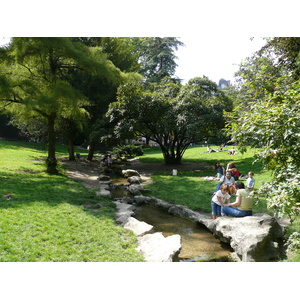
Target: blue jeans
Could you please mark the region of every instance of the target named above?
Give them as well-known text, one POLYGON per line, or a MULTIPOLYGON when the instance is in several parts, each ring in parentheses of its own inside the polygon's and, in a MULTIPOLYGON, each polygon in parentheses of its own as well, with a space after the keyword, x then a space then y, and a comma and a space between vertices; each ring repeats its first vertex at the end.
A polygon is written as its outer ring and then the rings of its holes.
POLYGON ((235 207, 232 207, 222 206, 222 216, 229 216, 227 215, 234 217, 239 217, 252 216, 252 210, 241 210, 235 207))
POLYGON ((222 207, 214 202, 212 201, 211 200, 212 210, 212 215, 215 216, 221 216, 221 209, 222 207))

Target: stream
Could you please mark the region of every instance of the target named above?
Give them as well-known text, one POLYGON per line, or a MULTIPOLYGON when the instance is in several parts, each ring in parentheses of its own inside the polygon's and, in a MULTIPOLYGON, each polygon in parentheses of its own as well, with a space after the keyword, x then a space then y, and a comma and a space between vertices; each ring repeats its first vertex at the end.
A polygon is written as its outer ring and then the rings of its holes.
MULTIPOLYGON (((135 205, 134 213, 133 217, 140 221, 143 221, 153 226, 153 229, 147 233, 161 232, 166 237, 171 235, 178 234, 181 236, 181 241, 182 247, 178 256, 173 259, 174 262, 192 262, 215 261, 230 261, 230 252, 232 251, 231 246, 214 237, 210 231, 205 226, 169 213, 163 209, 146 204, 141 205, 135 205)), ((129 192, 121 186, 127 182, 122 179, 115 178, 111 180, 115 185, 115 189, 112 189, 111 192, 114 198, 132 197, 129 192)))
POLYGON ((209 230, 205 226, 189 220, 168 213, 158 208, 145 204, 136 207, 134 218, 152 225, 153 229, 147 233, 161 232, 165 237, 176 234, 180 234, 181 238, 182 248, 178 256, 173 261, 178 262, 223 261, 229 261, 230 250, 231 250, 230 246, 221 242, 213 236, 209 230))

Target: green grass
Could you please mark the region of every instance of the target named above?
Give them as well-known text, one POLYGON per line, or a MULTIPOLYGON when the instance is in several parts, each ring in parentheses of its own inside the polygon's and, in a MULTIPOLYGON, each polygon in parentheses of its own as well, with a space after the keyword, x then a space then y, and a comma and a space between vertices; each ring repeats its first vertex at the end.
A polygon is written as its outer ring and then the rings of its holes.
MULTIPOLYGON (((71 262, 87 261, 91 262, 116 261, 143 261, 142 256, 135 250, 136 244, 136 237, 130 232, 115 224, 114 217, 115 211, 113 202, 97 196, 94 191, 87 190, 81 185, 63 175, 49 175, 44 172, 45 166, 43 162, 47 153, 41 150, 41 144, 0 141, 0 158, 1 166, 0 177, 1 181, 0 190, 0 262, 71 262), (99 203, 101 208, 97 210, 86 209, 82 204, 99 203), (7 201, 2 195, 11 194, 13 199, 7 201)), ((58 156, 67 156, 66 147, 58 146, 58 156)))
MULTIPOLYGON (((259 188, 263 182, 271 181, 271 173, 263 169, 260 163, 253 164, 253 157, 255 150, 248 151, 244 154, 238 154, 231 156, 227 155, 227 151, 210 153, 204 153, 207 149, 203 147, 192 147, 187 149, 182 160, 182 163, 190 162, 199 163, 199 170, 201 163, 205 163, 209 167, 203 171, 186 172, 180 171, 177 176, 173 176, 169 173, 155 174, 152 178, 154 182, 150 187, 153 196, 172 203, 183 205, 195 210, 199 210, 207 212, 211 212, 211 197, 210 192, 213 192, 218 182, 214 181, 207 181, 201 178, 207 176, 215 176, 214 164, 217 160, 225 167, 230 162, 234 162, 242 174, 246 174, 250 171, 254 171, 256 182, 255 189, 259 188)), ((163 157, 159 149, 152 148, 148 149, 144 149, 145 157, 140 157, 141 162, 163 163, 163 157)), ((263 201, 259 201, 254 207, 254 213, 259 212, 267 212, 266 206, 263 201)))

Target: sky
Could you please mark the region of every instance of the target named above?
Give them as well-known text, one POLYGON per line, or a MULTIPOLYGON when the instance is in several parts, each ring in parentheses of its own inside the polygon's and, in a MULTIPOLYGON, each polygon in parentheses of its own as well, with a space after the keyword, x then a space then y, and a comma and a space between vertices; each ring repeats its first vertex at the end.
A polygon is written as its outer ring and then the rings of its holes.
POLYGON ((230 80, 234 84, 234 73, 239 69, 239 65, 246 57, 251 56, 252 53, 260 49, 266 42, 262 37, 254 37, 251 41, 250 36, 233 36, 228 35, 216 38, 213 36, 208 37, 184 36, 177 38, 187 46, 179 47, 175 54, 178 58, 176 61, 177 65, 176 74, 185 83, 190 79, 196 77, 201 77, 204 75, 218 84, 219 80, 222 78, 226 80, 230 80))

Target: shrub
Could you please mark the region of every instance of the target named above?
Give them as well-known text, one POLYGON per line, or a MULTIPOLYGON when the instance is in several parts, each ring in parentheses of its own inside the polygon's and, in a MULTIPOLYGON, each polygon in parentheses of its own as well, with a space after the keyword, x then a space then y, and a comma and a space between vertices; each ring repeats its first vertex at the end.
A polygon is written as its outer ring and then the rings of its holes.
POLYGON ((142 148, 142 146, 132 145, 124 145, 122 146, 114 147, 113 149, 113 153, 118 157, 125 157, 127 158, 132 157, 141 156, 144 154, 142 148))

